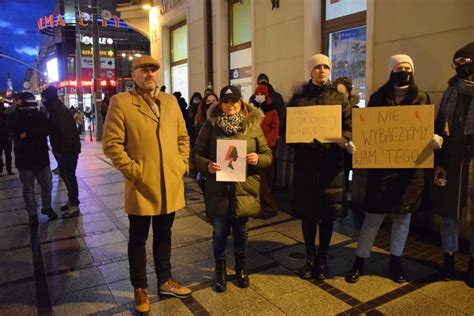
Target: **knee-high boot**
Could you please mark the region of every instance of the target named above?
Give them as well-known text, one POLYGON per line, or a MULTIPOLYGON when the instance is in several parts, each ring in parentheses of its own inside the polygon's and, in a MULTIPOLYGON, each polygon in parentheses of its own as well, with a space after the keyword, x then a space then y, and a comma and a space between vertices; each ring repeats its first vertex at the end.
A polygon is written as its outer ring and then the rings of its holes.
POLYGON ((240 255, 236 255, 236 269, 237 283, 238 287, 243 288, 247 288, 249 285, 249 277, 246 271, 246 255, 244 254, 238 254, 240 255))
POLYGON ((216 292, 221 293, 225 291, 226 289, 227 276, 226 271, 226 260, 216 260, 215 263, 216 283, 215 281, 214 289, 216 292))

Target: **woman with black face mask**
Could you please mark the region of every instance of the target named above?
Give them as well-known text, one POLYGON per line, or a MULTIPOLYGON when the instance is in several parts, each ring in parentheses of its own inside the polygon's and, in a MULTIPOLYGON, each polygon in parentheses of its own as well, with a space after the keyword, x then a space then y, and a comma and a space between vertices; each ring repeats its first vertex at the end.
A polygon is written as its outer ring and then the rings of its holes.
POLYGON ((441 272, 442 279, 449 280, 453 278, 455 273, 454 253, 458 251, 458 237, 459 221, 469 222, 471 227, 470 248, 470 257, 466 279, 466 284, 474 289, 474 61, 474 43, 473 41, 456 52, 453 58, 453 62, 457 75, 449 80, 449 85, 442 97, 435 126, 436 132, 445 137, 445 146, 435 154, 434 191, 435 200, 434 211, 443 218, 440 228, 444 258, 444 262, 441 272))
MULTIPOLYGON (((406 283, 406 278, 401 266, 401 259, 409 231, 411 215, 419 206, 424 185, 424 169, 369 169, 368 174, 365 202, 366 216, 360 232, 353 269, 346 275, 346 282, 355 283, 363 273, 364 260, 369 257, 374 242, 379 229, 386 215, 391 215, 392 221, 389 270, 392 280, 398 283, 406 283)), ((368 107, 377 106, 397 106, 430 104, 430 99, 427 93, 419 90, 414 81, 414 65, 412 59, 407 55, 399 54, 390 57, 388 70, 389 80, 369 98, 368 107)), ((440 147, 442 139, 435 134, 432 143, 433 150, 440 147)))

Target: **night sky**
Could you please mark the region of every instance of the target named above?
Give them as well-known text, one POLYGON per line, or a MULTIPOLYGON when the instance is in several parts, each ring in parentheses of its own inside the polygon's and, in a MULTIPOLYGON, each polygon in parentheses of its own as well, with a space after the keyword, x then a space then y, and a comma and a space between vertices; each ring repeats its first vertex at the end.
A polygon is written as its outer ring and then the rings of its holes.
MULTIPOLYGON (((22 0, 18 1, 6 0, 0 0, 0 46, 3 54, 16 58, 30 65, 34 65, 40 43, 40 34, 37 28, 37 21, 42 16, 49 15, 53 9, 55 0, 22 0)), ((10 72, 13 82, 13 90, 21 90, 27 67, 13 61, 1 57, 0 62, 0 92, 6 91, 7 72, 10 72)))

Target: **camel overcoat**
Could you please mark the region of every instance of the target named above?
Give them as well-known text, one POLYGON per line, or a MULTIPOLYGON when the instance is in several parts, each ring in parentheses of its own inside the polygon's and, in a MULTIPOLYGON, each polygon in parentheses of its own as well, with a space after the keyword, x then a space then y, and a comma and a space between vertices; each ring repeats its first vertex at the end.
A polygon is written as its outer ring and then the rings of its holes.
POLYGON ((188 171, 189 149, 189 137, 187 133, 185 123, 178 104, 174 96, 161 92, 156 96, 159 101, 160 112, 159 120, 150 107, 136 91, 131 91, 118 94, 111 98, 104 126, 103 141, 103 149, 106 156, 111 160, 113 165, 124 175, 125 179, 124 197, 125 201, 125 212, 132 215, 147 216, 169 214, 185 206, 184 183, 183 177, 188 171))

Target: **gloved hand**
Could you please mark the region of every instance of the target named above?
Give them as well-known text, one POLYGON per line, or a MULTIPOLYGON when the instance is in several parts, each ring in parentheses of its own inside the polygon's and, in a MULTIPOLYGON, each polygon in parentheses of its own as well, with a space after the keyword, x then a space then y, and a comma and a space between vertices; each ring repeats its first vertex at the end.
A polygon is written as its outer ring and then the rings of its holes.
POLYGON ((310 146, 316 149, 320 148, 322 144, 322 143, 317 140, 318 139, 313 139, 313 142, 310 143, 310 146))
POLYGON ((345 149, 346 149, 351 155, 355 153, 356 149, 356 148, 355 144, 351 141, 349 141, 344 144, 345 149))
POLYGON ((438 150, 442 148, 443 142, 443 137, 442 137, 436 134, 435 133, 430 143, 431 148, 434 150, 438 150))

